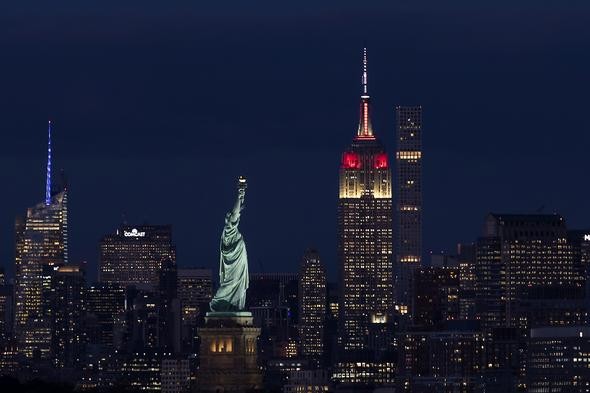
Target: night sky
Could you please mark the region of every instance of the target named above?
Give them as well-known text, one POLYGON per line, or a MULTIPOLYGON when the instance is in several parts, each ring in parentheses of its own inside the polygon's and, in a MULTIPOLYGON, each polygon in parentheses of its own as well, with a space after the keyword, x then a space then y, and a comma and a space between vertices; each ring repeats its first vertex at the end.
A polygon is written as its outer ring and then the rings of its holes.
POLYGON ((130 223, 172 223, 179 265, 217 266, 219 238, 225 214, 235 196, 235 177, 247 175, 249 186, 241 229, 247 242, 251 271, 295 271, 307 246, 317 246, 334 279, 336 275, 336 207, 340 155, 355 135, 358 119, 361 49, 367 45, 374 130, 391 154, 394 149, 394 106, 422 104, 424 113, 424 250, 453 250, 457 242, 474 240, 480 233, 486 212, 561 212, 571 227, 590 227, 588 168, 590 67, 590 1, 299 1, 295 2, 269 1, 141 1, 124 2, 86 1, 0 2, 0 185, 0 264, 13 271, 15 217, 43 199, 47 119, 54 121, 54 166, 66 170, 70 186, 70 261, 88 260, 91 280, 96 276, 99 237, 116 229, 124 214, 130 223))

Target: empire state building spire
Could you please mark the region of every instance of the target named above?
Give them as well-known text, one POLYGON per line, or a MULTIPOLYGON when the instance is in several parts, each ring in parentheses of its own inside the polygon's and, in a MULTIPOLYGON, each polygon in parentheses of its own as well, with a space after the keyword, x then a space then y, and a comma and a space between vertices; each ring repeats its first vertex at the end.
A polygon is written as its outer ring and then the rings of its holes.
POLYGON ((48 151, 47 164, 46 183, 45 204, 50 206, 51 200, 51 145, 51 120, 48 123, 48 151))
POLYGON ((367 51, 365 47, 363 50, 363 69, 361 82, 362 86, 362 91, 360 107, 360 116, 359 127, 357 133, 357 139, 374 139, 372 126, 371 123, 369 111, 369 105, 370 97, 368 93, 367 70, 367 51))

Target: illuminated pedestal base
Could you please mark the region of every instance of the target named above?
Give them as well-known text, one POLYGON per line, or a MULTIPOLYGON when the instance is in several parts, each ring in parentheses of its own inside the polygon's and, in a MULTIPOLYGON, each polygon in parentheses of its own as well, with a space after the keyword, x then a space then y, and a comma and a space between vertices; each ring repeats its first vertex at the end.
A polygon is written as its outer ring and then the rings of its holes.
POLYGON ((198 390, 205 392, 242 392, 262 388, 262 375, 257 363, 257 339, 260 333, 260 329, 253 326, 253 318, 250 312, 222 313, 211 312, 206 315, 204 327, 198 329, 198 333, 201 339, 200 352, 200 364, 197 376, 198 390))

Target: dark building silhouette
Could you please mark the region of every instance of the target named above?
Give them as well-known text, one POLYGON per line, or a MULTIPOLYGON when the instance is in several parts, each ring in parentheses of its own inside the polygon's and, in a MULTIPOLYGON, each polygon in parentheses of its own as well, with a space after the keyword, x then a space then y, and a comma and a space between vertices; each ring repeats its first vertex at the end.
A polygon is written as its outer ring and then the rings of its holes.
POLYGON ((427 330, 438 329, 444 330, 446 322, 459 319, 460 311, 459 293, 460 289, 459 273, 459 269, 455 267, 431 267, 427 268, 418 268, 413 271, 415 285, 413 306, 414 312, 413 324, 427 330))
POLYGON ((274 358, 297 356, 297 343, 298 335, 297 328, 299 307, 298 302, 299 276, 293 273, 251 273, 246 302, 247 309, 253 313, 255 325, 261 327, 261 333, 259 339, 259 359, 263 364, 274 358))
POLYGON ((409 332, 401 334, 400 341, 399 374, 397 381, 398 390, 402 392, 470 392, 474 391, 479 382, 479 376, 484 362, 483 338, 482 334, 468 325, 451 329, 429 332, 409 332))
POLYGON ((80 365, 82 356, 85 350, 86 340, 84 325, 86 306, 86 281, 84 272, 80 266, 68 265, 54 267, 51 276, 50 293, 46 296, 49 300, 47 315, 51 321, 51 346, 52 360, 56 368, 65 368, 73 370, 80 365))
POLYGON ((13 285, 7 284, 5 278, 4 269, 0 267, 0 345, 4 346, 11 341, 13 335, 14 313, 14 289, 13 285))
POLYGON ((171 260, 165 260, 162 265, 159 275, 158 293, 159 297, 158 307, 159 309, 159 346, 161 351, 176 354, 180 353, 181 335, 181 305, 178 296, 178 276, 176 264, 171 260))
POLYGON ((121 344, 121 337, 117 337, 117 328, 124 318, 125 306, 125 288, 115 283, 95 283, 87 288, 86 295, 87 334, 89 344, 100 347, 101 352, 111 352, 116 348, 120 348, 121 344))
POLYGON ((413 271, 421 267, 422 251, 422 106, 397 106, 396 111, 396 165, 394 197, 395 201, 395 226, 394 230, 395 240, 396 302, 403 309, 411 308, 413 271))
POLYGON ((528 344, 528 352, 526 372, 526 380, 527 392, 533 393, 552 392, 585 392, 589 390, 590 384, 590 328, 586 326, 577 326, 575 327, 553 327, 532 329, 528 344))
POLYGON ((308 250, 303 257, 300 267, 299 280, 299 331, 301 354, 304 357, 319 360, 323 360, 325 353, 325 329, 327 314, 327 287, 326 270, 320 259, 318 252, 314 250, 308 250))
POLYGON ((213 293, 212 273, 211 269, 199 268, 178 268, 178 296, 181 306, 182 328, 182 350, 186 352, 197 353, 199 345, 197 337, 197 325, 202 322, 205 315, 209 310, 209 303, 212 299, 213 293))

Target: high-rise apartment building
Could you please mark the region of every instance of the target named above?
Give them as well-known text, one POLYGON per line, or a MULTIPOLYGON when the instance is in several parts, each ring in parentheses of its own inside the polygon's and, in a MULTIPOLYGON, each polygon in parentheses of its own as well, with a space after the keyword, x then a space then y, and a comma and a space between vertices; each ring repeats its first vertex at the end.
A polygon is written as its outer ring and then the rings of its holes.
POLYGON ((392 264, 393 244, 392 199, 391 171, 387 154, 383 146, 374 135, 370 117, 370 98, 367 87, 367 59, 365 50, 363 58, 362 89, 360 107, 360 120, 357 133, 350 147, 343 153, 341 162, 338 210, 338 255, 341 274, 340 325, 341 347, 344 351, 367 350, 369 323, 386 323, 393 310, 393 268, 392 264))
POLYGON ((403 310, 411 308, 413 271, 421 266, 422 252, 422 108, 418 106, 397 106, 396 111, 396 158, 395 195, 395 248, 396 300, 399 307, 403 310))
POLYGON ((327 290, 326 271, 321 261, 318 253, 314 250, 308 250, 304 256, 300 268, 299 291, 299 331, 301 350, 301 354, 305 357, 320 359, 324 354, 324 337, 327 314, 327 290))
POLYGON ((53 265, 57 266, 68 262, 68 194, 66 188, 57 193, 53 192, 51 184, 51 162, 52 158, 51 135, 51 123, 49 123, 48 132, 48 152, 45 200, 35 206, 28 209, 25 217, 16 219, 15 292, 15 330, 20 351, 28 356, 32 356, 35 349, 38 326, 44 326, 41 330, 47 331, 48 326, 42 315, 43 271, 44 266, 53 265))
POLYGON ((172 242, 172 230, 170 225, 146 225, 136 226, 122 225, 115 233, 104 236, 100 243, 100 282, 117 283, 123 286, 133 285, 149 289, 157 289, 159 282, 159 272, 164 262, 170 260, 175 264, 175 248, 172 242))

